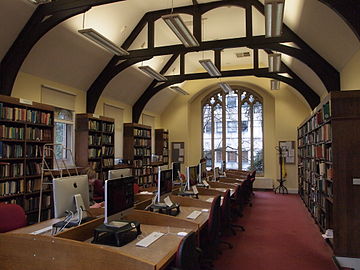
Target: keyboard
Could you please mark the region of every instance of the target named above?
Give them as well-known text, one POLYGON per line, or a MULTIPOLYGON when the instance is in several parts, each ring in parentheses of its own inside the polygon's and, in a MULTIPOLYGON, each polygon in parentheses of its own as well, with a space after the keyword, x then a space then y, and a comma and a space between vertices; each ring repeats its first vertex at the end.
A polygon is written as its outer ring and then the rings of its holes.
POLYGON ((44 233, 52 230, 52 226, 48 226, 48 227, 43 228, 36 231, 30 233, 30 234, 37 235, 42 234, 44 233))
POLYGON ((186 217, 189 219, 193 219, 193 220, 197 218, 201 213, 201 211, 195 210, 186 217))
POLYGON ((144 247, 148 247, 150 245, 162 236, 164 235, 164 233, 158 232, 153 232, 147 236, 138 242, 137 241, 136 246, 144 247))

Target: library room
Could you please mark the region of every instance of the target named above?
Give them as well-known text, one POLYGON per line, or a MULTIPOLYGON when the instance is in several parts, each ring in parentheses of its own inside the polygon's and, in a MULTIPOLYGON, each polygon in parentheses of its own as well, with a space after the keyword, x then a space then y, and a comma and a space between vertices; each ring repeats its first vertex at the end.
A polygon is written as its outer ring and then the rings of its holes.
POLYGON ((286 269, 301 270, 360 270, 360 166, 360 43, 359 2, 354 0, 0 0, 0 7, 0 138, 0 269, 52 269, 201 270, 205 269, 234 270, 286 269))

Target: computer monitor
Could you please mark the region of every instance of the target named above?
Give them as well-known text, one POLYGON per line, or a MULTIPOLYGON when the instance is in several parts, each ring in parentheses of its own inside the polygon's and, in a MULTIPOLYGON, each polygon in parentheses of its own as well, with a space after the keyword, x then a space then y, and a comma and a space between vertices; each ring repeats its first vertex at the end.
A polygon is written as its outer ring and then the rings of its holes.
POLYGON ((53 188, 54 210, 54 217, 59 218, 64 217, 66 211, 71 211, 74 213, 76 212, 75 195, 80 194, 82 198, 85 208, 89 208, 89 190, 88 175, 80 175, 78 176, 73 176, 67 177, 57 178, 53 180, 53 188))
POLYGON ((219 171, 219 167, 215 167, 214 170, 214 180, 217 180, 220 176, 219 171))
POLYGON ((161 202, 160 199, 162 195, 172 192, 172 169, 162 170, 159 168, 158 177, 158 181, 157 186, 158 184, 157 202, 159 203, 161 202))
POLYGON ((197 175, 198 166, 191 166, 186 168, 187 180, 187 188, 189 191, 190 187, 191 187, 197 184, 198 174, 197 175))
POLYGON ((105 181, 105 218, 104 223, 107 224, 111 221, 116 220, 121 218, 122 212, 134 206, 134 192, 133 188, 134 182, 134 178, 135 177, 131 176, 126 177, 111 179, 105 181))
POLYGON ((172 180, 174 181, 181 180, 180 177, 181 170, 181 166, 180 162, 172 162, 172 172, 173 170, 172 174, 173 178, 172 180))
POLYGON ((130 168, 125 168, 123 169, 109 170, 108 173, 108 179, 111 179, 125 177, 132 176, 132 169, 130 168))

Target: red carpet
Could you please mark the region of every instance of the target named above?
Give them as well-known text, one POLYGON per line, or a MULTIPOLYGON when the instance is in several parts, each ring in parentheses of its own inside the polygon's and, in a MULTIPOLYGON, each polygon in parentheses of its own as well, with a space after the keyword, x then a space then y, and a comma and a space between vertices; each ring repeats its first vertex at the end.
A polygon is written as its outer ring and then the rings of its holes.
POLYGON ((255 196, 253 199, 253 207, 246 207, 244 211, 244 217, 238 219, 237 223, 243 225, 247 231, 244 232, 238 231, 236 236, 223 237, 223 239, 232 243, 235 247, 230 250, 222 247, 223 253, 215 262, 215 269, 220 270, 276 270, 336 270, 337 268, 332 260, 332 250, 324 241, 319 230, 298 195, 276 195, 272 192, 255 192, 255 196))

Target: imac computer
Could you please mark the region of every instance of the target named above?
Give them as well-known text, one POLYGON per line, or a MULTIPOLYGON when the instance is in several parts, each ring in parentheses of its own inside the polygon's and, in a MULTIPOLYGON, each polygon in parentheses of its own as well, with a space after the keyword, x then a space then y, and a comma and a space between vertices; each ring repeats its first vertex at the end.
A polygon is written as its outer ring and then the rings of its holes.
POLYGON ((112 179, 105 181, 105 217, 104 224, 110 226, 119 226, 118 222, 115 221, 121 220, 124 211, 133 207, 134 205, 134 190, 133 192, 134 176, 125 177, 112 179))
POLYGON ((162 170, 159 168, 158 176, 158 180, 157 185, 158 185, 157 198, 157 203, 160 203, 161 201, 161 196, 167 193, 171 193, 172 191, 172 169, 162 170))
POLYGON ((214 176, 213 174, 214 181, 216 181, 220 178, 219 167, 215 167, 214 170, 214 176))
POLYGON ((132 169, 130 168, 125 168, 123 169, 109 170, 108 173, 108 179, 111 179, 125 177, 132 176, 132 169))
POLYGON ((89 190, 88 175, 79 175, 77 176, 63 177, 61 178, 53 179, 53 188, 54 210, 54 218, 60 218, 66 216, 66 212, 72 213, 73 219, 76 218, 80 223, 82 218, 86 218, 86 211, 89 207, 89 190))
POLYGON ((171 180, 176 181, 180 181, 181 167, 180 162, 173 162, 172 165, 172 173, 173 179, 171 180))

